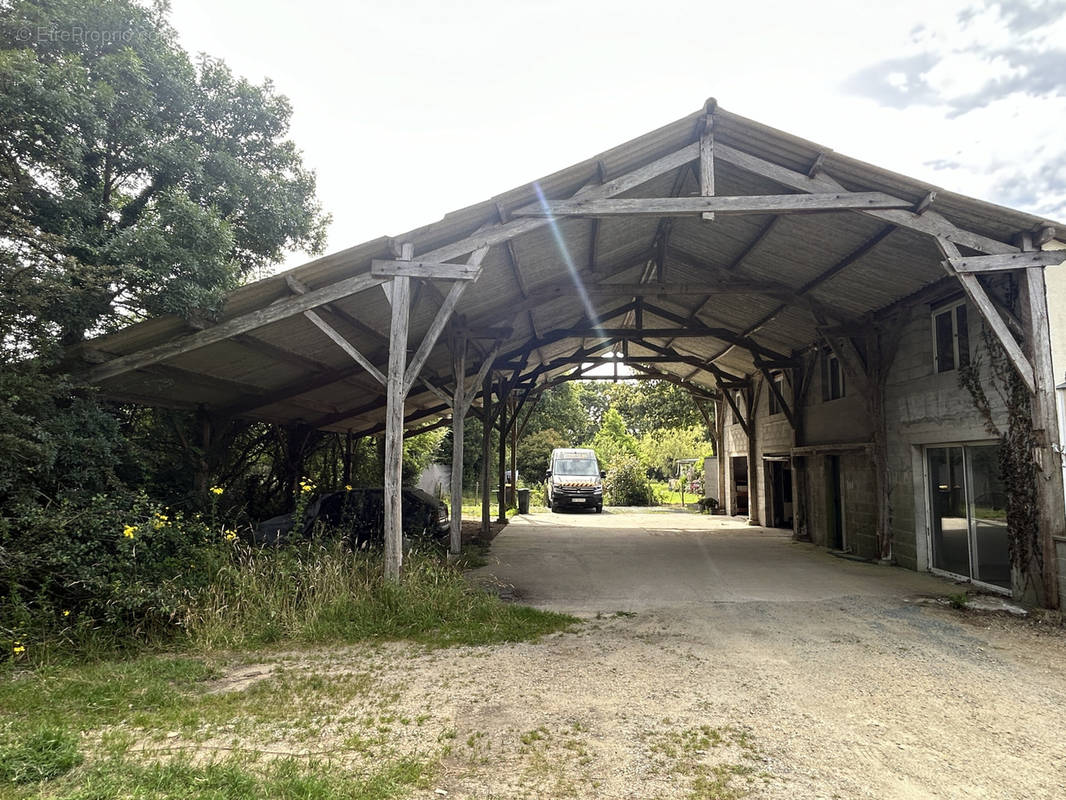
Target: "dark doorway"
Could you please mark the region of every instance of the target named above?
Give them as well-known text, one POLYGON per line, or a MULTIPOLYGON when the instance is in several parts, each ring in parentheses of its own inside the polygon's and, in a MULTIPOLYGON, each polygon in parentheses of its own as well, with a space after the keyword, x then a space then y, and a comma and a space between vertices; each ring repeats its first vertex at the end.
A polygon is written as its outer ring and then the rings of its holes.
POLYGON ((748 479, 747 456, 731 457, 731 470, 733 481, 733 515, 747 515, 749 507, 748 502, 748 479))
POLYGON ((827 478, 829 486, 828 500, 830 549, 845 550, 844 521, 844 512, 840 456, 831 455, 827 457, 827 478))
POLYGON ((768 526, 772 527, 792 529, 793 524, 793 496, 791 464, 787 458, 769 458, 765 460, 766 468, 766 484, 768 492, 768 526))

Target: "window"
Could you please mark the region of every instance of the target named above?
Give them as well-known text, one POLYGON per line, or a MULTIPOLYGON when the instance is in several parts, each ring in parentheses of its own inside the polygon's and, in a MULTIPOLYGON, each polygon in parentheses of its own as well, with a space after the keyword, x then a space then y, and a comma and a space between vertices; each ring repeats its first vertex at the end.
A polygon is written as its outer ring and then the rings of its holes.
POLYGON ((934 309, 932 313, 932 321, 934 341, 934 372, 941 373, 967 366, 970 362, 967 320, 967 307, 963 301, 949 306, 934 309))
POLYGON ((827 401, 839 399, 845 396, 845 382, 844 375, 837 356, 826 347, 822 352, 821 364, 822 400, 827 401))
MULTIPOLYGON (((778 400, 777 393, 771 390, 769 393, 769 414, 771 416, 782 413, 782 408, 778 400)), ((779 393, 784 397, 784 382, 782 374, 777 374, 772 376, 772 380, 779 393)))

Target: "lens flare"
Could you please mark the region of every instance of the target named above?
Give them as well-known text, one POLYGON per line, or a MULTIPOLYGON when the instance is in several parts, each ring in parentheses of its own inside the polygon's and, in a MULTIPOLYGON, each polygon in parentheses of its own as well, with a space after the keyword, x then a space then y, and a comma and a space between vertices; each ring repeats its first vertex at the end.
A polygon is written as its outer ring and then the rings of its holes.
POLYGON ((576 266, 568 249, 556 219, 551 213, 548 202, 539 184, 535 182, 533 186, 540 204, 545 213, 550 228, 563 261, 567 268, 589 320, 594 323, 594 336, 598 335, 602 336, 602 329, 597 320, 597 315, 591 303, 590 299, 577 270, 576 266))

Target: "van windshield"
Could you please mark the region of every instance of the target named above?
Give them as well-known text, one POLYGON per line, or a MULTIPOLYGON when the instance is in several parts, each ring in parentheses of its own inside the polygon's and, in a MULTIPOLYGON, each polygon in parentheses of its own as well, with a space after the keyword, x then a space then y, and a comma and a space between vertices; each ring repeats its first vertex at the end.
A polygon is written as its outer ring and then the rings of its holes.
POLYGON ((596 460, 591 458, 583 458, 581 459, 561 459, 555 462, 554 474, 570 476, 599 476, 596 460))

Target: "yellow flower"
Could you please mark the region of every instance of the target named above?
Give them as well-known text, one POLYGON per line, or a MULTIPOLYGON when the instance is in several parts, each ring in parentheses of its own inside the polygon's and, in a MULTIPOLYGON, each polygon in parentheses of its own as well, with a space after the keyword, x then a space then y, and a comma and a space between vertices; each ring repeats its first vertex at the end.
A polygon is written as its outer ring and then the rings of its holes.
POLYGON ((235 530, 228 529, 224 531, 224 538, 228 541, 233 541, 236 539, 237 535, 235 530))
POLYGON ((25 652, 25 647, 20 643, 16 641, 13 647, 13 653, 17 655, 25 652))
POLYGON ((308 484, 301 484, 301 492, 306 493, 312 491, 313 488, 314 487, 308 484))
POLYGON ((218 486, 213 486, 208 490, 217 496, 222 495, 224 490, 218 486))
POLYGON ((62 613, 63 617, 69 617, 69 616, 71 612, 68 610, 64 610, 62 613))
POLYGON ((352 491, 352 486, 347 484, 344 487, 346 491, 352 491))
POLYGON ((123 531, 123 536, 126 538, 133 539, 139 527, 132 525, 126 525, 123 531))

